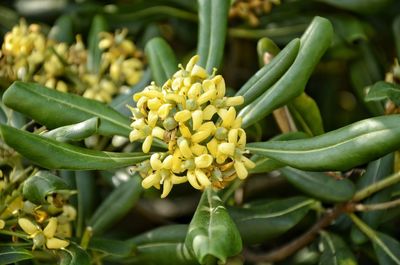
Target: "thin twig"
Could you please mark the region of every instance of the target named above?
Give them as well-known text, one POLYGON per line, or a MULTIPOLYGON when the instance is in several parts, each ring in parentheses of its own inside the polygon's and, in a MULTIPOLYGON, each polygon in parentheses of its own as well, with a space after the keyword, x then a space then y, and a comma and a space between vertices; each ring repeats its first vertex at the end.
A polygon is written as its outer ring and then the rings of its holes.
POLYGON ((244 255, 246 259, 251 262, 276 262, 281 261, 290 256, 297 251, 312 242, 321 230, 328 226, 339 216, 348 209, 343 206, 338 206, 331 210, 327 210, 323 217, 306 232, 299 237, 290 242, 289 243, 269 252, 264 254, 259 254, 253 253, 248 250, 244 250, 244 255))
POLYGON ((396 199, 398 200, 395 200, 387 202, 374 204, 359 204, 355 205, 355 210, 358 211, 372 211, 383 210, 395 207, 400 206, 400 199, 396 199))

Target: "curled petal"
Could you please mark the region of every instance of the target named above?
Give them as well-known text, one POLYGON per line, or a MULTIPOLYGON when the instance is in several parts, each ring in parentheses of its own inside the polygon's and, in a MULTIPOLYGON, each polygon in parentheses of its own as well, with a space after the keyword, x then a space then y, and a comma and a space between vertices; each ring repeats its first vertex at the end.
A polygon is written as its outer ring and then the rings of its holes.
POLYGON ((224 79, 221 75, 217 75, 211 80, 215 83, 217 91, 217 98, 223 98, 225 96, 226 88, 224 79))
POLYGON ((162 104, 161 100, 157 98, 152 98, 154 99, 149 99, 147 103, 148 108, 153 111, 157 111, 160 107, 162 104))
POLYGON ((57 229, 58 222, 57 218, 53 217, 51 218, 50 218, 48 223, 43 232, 46 238, 53 238, 55 233, 57 229))
POLYGON ((49 249, 61 249, 67 247, 69 245, 69 241, 56 238, 52 237, 54 238, 47 239, 46 243, 46 247, 49 249))
POLYGON ((195 158, 195 164, 197 168, 207 168, 211 165, 213 161, 213 157, 211 155, 207 154, 203 154, 195 158))
POLYGON ((32 235, 39 231, 40 231, 38 227, 32 222, 29 219, 25 218, 19 218, 18 221, 19 226, 21 227, 24 232, 30 235, 32 235))
POLYGON ((135 129, 131 131, 129 135, 129 139, 132 143, 133 142, 137 140, 142 139, 145 137, 145 134, 141 131, 135 129))
POLYGON ((188 170, 187 175, 188 182, 196 189, 201 190, 202 188, 200 184, 199 184, 194 171, 192 170, 188 170))
POLYGON ((218 149, 218 142, 214 137, 212 140, 207 143, 207 148, 212 156, 215 157, 217 157, 218 149))
POLYGON ((196 110, 192 112, 193 129, 194 130, 200 129, 198 128, 202 125, 203 119, 203 114, 202 110, 196 110))
POLYGON ((152 174, 143 179, 142 183, 141 183, 143 188, 148 189, 153 186, 159 185, 161 179, 159 174, 152 174))
POLYGON ((165 96, 167 100, 170 100, 176 102, 178 104, 183 104, 185 101, 185 97, 183 95, 173 94, 168 94, 165 96))
POLYGON ((150 150, 153 140, 153 136, 147 136, 145 139, 145 140, 142 145, 142 150, 144 153, 148 153, 150 150))
POLYGON ((173 186, 172 182, 170 178, 168 178, 164 180, 163 185, 163 191, 161 195, 161 198, 163 198, 167 197, 170 192, 171 191, 173 186))
POLYGON ((202 89, 202 85, 200 83, 196 83, 192 85, 191 86, 188 92, 188 98, 191 99, 195 99, 199 97, 201 93, 202 89))
POLYGON ((171 105, 173 104, 164 104, 160 106, 157 113, 158 113, 159 117, 164 120, 168 115, 173 106, 171 105))
POLYGON ((216 99, 216 89, 211 89, 206 92, 200 95, 200 96, 197 101, 197 104, 200 105, 201 105, 209 101, 216 99))
POLYGON ((189 129, 184 123, 180 123, 179 126, 179 131, 181 132, 182 136, 186 138, 190 138, 192 137, 191 133, 189 129))
POLYGON ((235 120, 236 116, 236 111, 234 107, 230 107, 227 112, 223 113, 223 115, 221 116, 223 123, 222 121, 222 126, 227 128, 232 126, 235 120))
POLYGON ((163 166, 162 162, 161 162, 159 153, 155 153, 151 155, 150 160, 150 164, 153 170, 160 170, 163 166))
POLYGON ((152 131, 152 136, 156 137, 160 139, 164 139, 165 130, 161 129, 163 128, 158 127, 154 127, 152 131))
POLYGON ((198 77, 202 79, 204 79, 208 77, 208 75, 205 69, 197 65, 194 65, 193 68, 190 73, 192 77, 193 76, 198 77))
POLYGON ((240 105, 244 103, 244 97, 242 96, 236 96, 234 97, 230 97, 226 98, 225 104, 230 107, 231 106, 236 106, 240 105))
POLYGON ((244 164, 246 168, 251 169, 255 167, 256 165, 253 161, 248 158, 244 156, 243 157, 242 155, 241 160, 244 164))
POLYGON ((184 122, 190 119, 191 117, 191 112, 188 110, 183 110, 178 112, 174 115, 174 119, 178 122, 184 122))
POLYGON ((235 152, 235 144, 231 143, 222 143, 218 145, 218 151, 223 154, 231 156, 233 156, 235 152))
POLYGON ((248 174, 248 172, 245 166, 242 162, 238 161, 235 161, 234 166, 236 172, 240 180, 241 178, 242 180, 246 178, 248 174))
POLYGON ((238 140, 238 133, 239 135, 238 129, 231 129, 230 131, 229 129, 228 136, 228 142, 231 143, 236 144, 238 140))
POLYGON ((207 187, 211 185, 211 183, 207 176, 206 175, 202 170, 198 169, 196 169, 195 172, 195 174, 199 183, 204 187, 207 187))
POLYGON ((187 72, 191 72, 194 66, 198 61, 200 57, 198 56, 200 55, 196 55, 192 57, 187 64, 185 69, 187 72))
POLYGON ((200 131, 192 135, 191 140, 194 143, 199 143, 206 139, 210 136, 210 132, 206 131, 200 131))
POLYGON ((208 105, 208 106, 204 108, 203 113, 203 119, 206 120, 211 120, 214 114, 217 113, 217 108, 213 105, 208 105))
POLYGON ((216 88, 215 82, 214 82, 211 80, 206 79, 206 81, 205 79, 202 83, 202 86, 204 90, 204 91, 215 90, 216 88))
POLYGON ((181 184, 187 182, 188 180, 186 176, 182 176, 182 177, 174 175, 171 175, 171 178, 172 184, 181 184))
POLYGON ((180 151, 185 158, 190 158, 192 157, 192 153, 189 147, 188 141, 187 140, 183 138, 179 138, 178 140, 178 144, 180 151))
POLYGON ((162 165, 162 167, 166 169, 170 169, 172 168, 173 160, 173 155, 169 155, 163 160, 162 165))
POLYGON ((194 144, 191 146, 191 150, 194 155, 199 156, 203 154, 207 154, 207 148, 205 146, 198 144, 194 144))

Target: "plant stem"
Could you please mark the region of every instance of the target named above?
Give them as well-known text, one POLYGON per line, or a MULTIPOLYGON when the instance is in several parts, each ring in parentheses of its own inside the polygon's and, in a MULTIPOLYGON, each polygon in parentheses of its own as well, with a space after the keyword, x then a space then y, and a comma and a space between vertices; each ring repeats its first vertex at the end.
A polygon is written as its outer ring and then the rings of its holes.
POLYGON ((384 179, 372 184, 357 192, 354 196, 352 200, 353 201, 360 201, 368 197, 372 194, 383 189, 392 185, 395 184, 400 181, 400 171, 384 179))
POLYGON ((356 225, 365 235, 372 240, 376 238, 376 235, 374 231, 366 224, 354 214, 352 213, 350 213, 349 216, 356 225))
POLYGON ((359 204, 355 205, 355 210, 358 211, 372 211, 383 210, 395 207, 400 206, 400 199, 398 199, 391 201, 382 203, 372 204, 359 204))
POLYGON ((93 231, 91 227, 86 227, 86 228, 82 237, 80 245, 85 251, 89 245, 89 243, 93 233, 93 231))

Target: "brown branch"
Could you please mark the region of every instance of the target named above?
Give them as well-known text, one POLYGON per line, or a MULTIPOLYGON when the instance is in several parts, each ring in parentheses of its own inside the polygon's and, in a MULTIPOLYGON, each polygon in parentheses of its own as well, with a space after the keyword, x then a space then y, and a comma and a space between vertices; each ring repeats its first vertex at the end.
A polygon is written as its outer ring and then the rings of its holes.
POLYGON ((248 250, 244 250, 244 255, 246 259, 251 262, 276 262, 281 261, 290 256, 297 251, 312 242, 321 230, 330 225, 332 221, 339 217, 342 213, 348 210, 346 205, 340 205, 330 210, 327 210, 323 217, 316 223, 307 231, 303 234, 289 243, 271 251, 264 254, 260 254, 254 253, 248 250))

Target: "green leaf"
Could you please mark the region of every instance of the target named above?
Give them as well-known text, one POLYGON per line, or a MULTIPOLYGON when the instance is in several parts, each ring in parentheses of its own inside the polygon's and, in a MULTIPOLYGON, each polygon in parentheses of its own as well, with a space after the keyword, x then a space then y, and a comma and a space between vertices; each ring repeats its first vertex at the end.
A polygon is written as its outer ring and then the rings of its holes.
POLYGON ((393 1, 389 0, 372 0, 368 1, 362 0, 318 0, 318 1, 326 3, 335 7, 337 7, 346 10, 352 11, 357 13, 368 14, 377 12, 381 10, 387 6, 387 5, 393 1))
POLYGON ((161 38, 157 37, 152 39, 146 44, 145 51, 147 58, 148 58, 153 77, 157 85, 162 86, 167 80, 171 78, 174 73, 178 70, 178 64, 174 53, 172 49, 166 41, 161 38))
POLYGON ((319 263, 321 265, 357 265, 357 261, 356 261, 355 257, 349 247, 341 237, 332 233, 324 232, 320 232, 321 236, 322 246, 323 248, 319 263))
POLYGON ((57 42, 61 42, 69 44, 73 43, 75 39, 73 26, 73 19, 71 15, 66 14, 61 16, 55 21, 53 26, 50 30, 49 35, 48 33, 48 38, 56 41, 57 42))
POLYGON ((218 68, 222 62, 224 51, 225 41, 227 29, 228 13, 230 5, 230 0, 198 0, 199 32, 197 48, 197 52, 200 57, 199 65, 205 68, 211 74, 214 68, 218 68))
POLYGON ((5 143, 36 164, 49 169, 62 169, 85 170, 105 170, 115 168, 120 168, 133 165, 150 157, 142 153, 122 153, 99 151, 92 150, 60 142, 47 138, 20 130, 4 125, 0 125, 0 131, 5 143))
POLYGON ((320 17, 315 17, 303 35, 300 41, 300 48, 296 58, 293 63, 283 76, 269 89, 263 93, 260 97, 241 110, 238 115, 243 118, 242 128, 246 128, 251 125, 260 120, 269 114, 275 109, 284 105, 292 99, 300 95, 304 90, 308 80, 320 59, 331 43, 333 32, 332 26, 328 19, 320 17))
POLYGON ((270 239, 278 236, 286 232, 300 222, 313 206, 316 202, 315 200, 303 197, 295 197, 287 199, 275 200, 255 206, 251 206, 243 208, 233 207, 229 208, 229 211, 238 228, 243 241, 247 244, 258 244, 270 239))
POLYGON ((351 45, 356 43, 361 40, 367 40, 368 37, 365 31, 364 26, 361 21, 357 18, 353 16, 346 14, 336 14, 329 17, 331 20, 335 30, 335 34, 337 34, 340 38, 344 40, 346 44, 350 44, 351 45))
POLYGON ((394 37, 395 44, 396 50, 397 58, 400 58, 400 16, 398 16, 400 15, 396 16, 394 20, 393 19, 392 29, 394 37))
POLYGON ((382 81, 379 81, 367 89, 368 92, 365 98, 366 101, 380 101, 385 99, 389 99, 392 100, 398 107, 400 104, 400 86, 398 85, 382 81))
POLYGON ((104 238, 91 238, 89 245, 89 249, 97 251, 107 255, 112 256, 126 257, 135 253, 136 247, 134 243, 127 241, 116 240, 104 238))
POLYGON ((100 119, 96 116, 85 121, 75 124, 64 126, 41 134, 42 136, 54 139, 59 142, 78 141, 82 140, 96 133, 97 133, 100 123, 100 119))
POLYGON ((141 178, 138 176, 134 176, 126 182, 117 187, 100 205, 95 212, 88 223, 92 227, 93 235, 99 235, 103 233, 113 226, 117 222, 129 212, 136 203, 140 196, 142 191, 141 182, 141 178))
POLYGON ((90 265, 91 263, 88 253, 79 246, 73 242, 71 242, 69 246, 67 248, 57 251, 57 255, 58 254, 60 259, 59 261, 59 265, 90 265))
MULTIPOLYGON (((259 66, 262 67, 266 65, 265 60, 265 56, 266 54, 273 57, 277 56, 280 52, 281 51, 274 41, 269 38, 265 37, 262 37, 257 43, 257 51, 259 62, 259 66)), ((290 62, 288 66, 291 64, 295 58, 295 54, 292 61, 292 62, 290 62)), ((300 44, 299 39, 294 39, 299 41, 297 42, 300 44)), ((297 51, 296 54, 297 56, 297 51)))
POLYGON ((383 233, 376 232, 376 238, 374 238, 373 243, 374 249, 380 265, 400 265, 400 243, 394 238, 387 235, 383 233))
POLYGON ((14 264, 20 261, 31 259, 33 258, 33 256, 31 252, 22 248, 13 247, 7 246, 1 246, 0 249, 0 265, 14 264))
POLYGON ((44 204, 48 203, 46 199, 47 196, 58 192, 65 192, 70 189, 67 184, 60 178, 46 171, 40 171, 35 175, 30 177, 24 182, 23 187, 23 196, 28 200, 38 205, 44 204))
POLYGON ((317 171, 346 170, 362 164, 382 156, 395 150, 400 147, 400 137, 398 137, 400 130, 400 115, 390 115, 366 119, 327 133, 322 135, 306 139, 286 141, 274 141, 250 143, 245 147, 254 154, 262 155, 299 169, 317 171))
POLYGON ((232 220, 217 193, 211 188, 207 188, 204 192, 201 198, 195 213, 190 224, 185 243, 190 252, 194 254, 199 263, 203 264, 208 260, 212 258, 217 258, 223 263, 225 263, 227 258, 238 254, 242 248, 242 244, 239 232, 235 224, 232 220))
POLYGON ((100 37, 99 33, 108 31, 108 26, 107 22, 104 17, 100 15, 96 15, 93 19, 88 38, 88 49, 87 68, 91 73, 96 74, 98 73, 100 68, 101 62, 102 52, 99 47, 100 37))
POLYGON ((279 52, 277 56, 272 59, 270 63, 265 65, 252 76, 240 89, 236 94, 237 96, 241 94, 244 98, 244 104, 238 107, 244 107, 249 104, 255 100, 274 84, 276 83, 292 64, 296 57, 298 53, 300 45, 300 39, 294 39, 280 52, 279 52))
POLYGON ((96 195, 99 195, 96 191, 96 177, 93 171, 75 171, 73 176, 75 179, 77 194, 77 205, 76 207, 77 211, 77 215, 76 226, 75 231, 78 238, 82 236, 87 222, 92 214, 93 213, 96 201, 96 195))
POLYGON ((50 129, 51 129, 84 121, 93 117, 98 117, 100 120, 99 134, 108 136, 119 135, 127 137, 131 130, 128 116, 124 116, 108 106, 95 100, 87 99, 77 95, 60 92, 56 90, 47 88, 35 83, 27 83, 16 81, 6 91, 3 96, 3 103, 7 106, 26 115, 50 129))
POLYGON ((304 131, 310 135, 313 136, 319 135, 324 133, 322 118, 317 103, 310 97, 306 93, 302 93, 302 94, 289 103, 288 105, 290 112, 298 125, 304 131))
POLYGON ((152 243, 163 242, 172 242, 177 243, 182 242, 185 240, 188 229, 188 225, 184 224, 180 224, 176 225, 172 225, 162 226, 141 234, 130 239, 128 241, 137 244, 135 245, 140 245, 152 243))
POLYGON ((310 196, 325 202, 342 202, 350 200, 353 196, 355 192, 355 187, 352 181, 348 179, 342 179, 340 180, 336 179, 332 176, 328 176, 327 174, 318 172, 311 172, 303 171, 293 168, 289 167, 285 167, 280 169, 288 181, 297 188, 306 194, 310 196))

